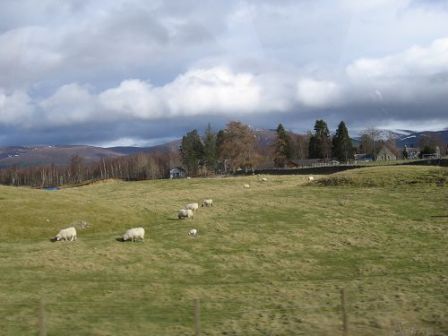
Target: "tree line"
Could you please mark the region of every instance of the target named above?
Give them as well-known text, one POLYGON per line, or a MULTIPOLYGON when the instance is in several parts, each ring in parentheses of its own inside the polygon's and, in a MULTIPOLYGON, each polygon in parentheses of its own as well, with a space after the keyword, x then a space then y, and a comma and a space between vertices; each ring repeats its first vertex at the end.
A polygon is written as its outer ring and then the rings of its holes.
POLYGON ((72 156, 68 165, 62 166, 58 166, 54 164, 30 167, 13 167, 0 169, 0 184, 19 186, 30 186, 44 188, 65 185, 73 185, 82 184, 99 180, 112 179, 133 180, 156 179, 167 177, 171 166, 178 164, 178 153, 164 152, 156 153, 139 153, 127 156, 112 158, 103 158, 97 162, 87 162, 81 156, 77 155, 72 156))
MULTIPOLYGON (((209 124, 202 137, 195 128, 183 136, 180 151, 183 166, 190 176, 204 176, 209 174, 234 172, 239 169, 248 170, 261 167, 268 168, 274 167, 282 168, 294 165, 294 161, 317 160, 327 162, 335 160, 341 163, 353 162, 355 153, 361 153, 374 160, 382 148, 386 147, 399 158, 407 159, 406 152, 396 147, 396 139, 394 135, 374 128, 369 128, 362 131, 360 140, 355 144, 344 121, 340 122, 333 135, 332 135, 325 120, 316 120, 313 130, 302 136, 286 130, 282 124, 277 125, 274 139, 270 145, 262 144, 260 132, 256 132, 247 125, 237 121, 230 121, 224 129, 214 132, 209 124)), ((419 143, 423 153, 429 152, 433 154, 437 143, 440 148, 446 147, 441 140, 426 135, 419 143)))
MULTIPOLYGON (((384 145, 397 155, 405 158, 406 152, 401 153, 395 144, 395 140, 392 136, 386 137, 379 130, 372 128, 363 131, 358 146, 354 145, 344 121, 340 122, 332 136, 325 120, 315 120, 314 129, 306 134, 297 134, 287 131, 281 123, 277 126, 274 138, 263 144, 263 131, 257 132, 247 125, 238 121, 231 121, 222 129, 215 132, 209 124, 202 135, 195 129, 186 133, 183 137, 178 151, 172 150, 149 153, 141 153, 115 158, 105 158, 93 163, 86 162, 82 157, 74 155, 67 166, 57 166, 53 164, 36 167, 15 167, 0 169, 0 183, 5 185, 45 187, 69 184, 81 184, 87 182, 112 178, 126 180, 137 180, 167 178, 171 167, 182 166, 190 176, 205 176, 218 173, 233 173, 240 169, 253 170, 257 168, 288 167, 298 160, 314 160, 348 162, 353 161, 355 152, 367 154, 373 159, 384 145)), ((421 145, 424 151, 431 152, 437 144, 446 149, 442 142, 426 137, 421 145)))
POLYGON ((195 129, 183 136, 180 150, 183 166, 190 176, 204 175, 216 172, 234 172, 238 169, 254 169, 260 165, 280 167, 286 167, 290 161, 295 160, 314 159, 329 160, 333 158, 345 162, 352 160, 355 151, 346 126, 343 120, 339 125, 333 138, 325 121, 317 120, 314 127, 314 132, 306 135, 300 135, 286 131, 283 125, 279 124, 276 130, 276 136, 271 146, 263 146, 257 139, 257 134, 249 126, 237 121, 230 121, 224 129, 214 132, 209 124, 203 136, 195 129))

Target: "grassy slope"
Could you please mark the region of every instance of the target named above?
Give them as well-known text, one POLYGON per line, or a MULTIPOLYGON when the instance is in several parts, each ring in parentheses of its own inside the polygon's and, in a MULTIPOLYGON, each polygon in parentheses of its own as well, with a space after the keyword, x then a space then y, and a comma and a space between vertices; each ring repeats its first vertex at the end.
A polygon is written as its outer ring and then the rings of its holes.
POLYGON ((444 176, 447 170, 424 167, 391 167, 387 168, 365 168, 343 174, 357 181, 346 186, 330 187, 305 184, 305 177, 297 176, 270 177, 267 183, 257 182, 256 177, 133 182, 129 183, 113 181, 53 192, 0 186, 0 314, 0 330, 7 335, 36 334, 39 299, 45 298, 49 335, 191 335, 193 331, 193 299, 201 298, 202 331, 204 335, 331 335, 340 331, 339 288, 346 288, 351 332, 357 335, 390 335, 401 328, 448 333, 448 318, 447 187, 436 187, 431 176, 444 176), (93 226, 79 233, 76 243, 52 243, 47 240, 76 219, 86 219, 93 226), (217 206, 200 210, 193 220, 176 220, 177 210, 186 203, 212 197, 217 206), (144 226, 149 234, 145 243, 120 243, 115 241, 128 227, 144 226), (200 237, 193 239, 186 234, 191 227, 199 228, 200 237), (384 187, 364 187, 363 176, 370 181, 367 185, 382 185, 385 179, 391 182, 384 187), (241 187, 247 181, 253 186, 249 191, 241 187), (409 185, 402 181, 416 179, 420 182, 409 185))

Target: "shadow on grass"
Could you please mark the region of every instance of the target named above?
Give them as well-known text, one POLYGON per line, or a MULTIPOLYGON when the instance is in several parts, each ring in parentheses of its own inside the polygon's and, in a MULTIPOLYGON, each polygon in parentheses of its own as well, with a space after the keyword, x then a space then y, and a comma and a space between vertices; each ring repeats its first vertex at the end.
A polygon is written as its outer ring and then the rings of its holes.
POLYGON ((132 241, 131 239, 127 240, 125 240, 121 237, 119 237, 115 239, 117 242, 126 243, 142 243, 145 241, 143 240, 138 240, 132 241))
POLYGON ((73 240, 66 240, 60 239, 62 240, 57 240, 57 238, 55 237, 53 238, 49 238, 49 241, 53 243, 57 242, 66 243, 72 243, 76 242, 76 239, 72 241, 73 240))
POLYGON ((431 218, 448 218, 448 215, 437 215, 435 216, 431 216, 431 218))

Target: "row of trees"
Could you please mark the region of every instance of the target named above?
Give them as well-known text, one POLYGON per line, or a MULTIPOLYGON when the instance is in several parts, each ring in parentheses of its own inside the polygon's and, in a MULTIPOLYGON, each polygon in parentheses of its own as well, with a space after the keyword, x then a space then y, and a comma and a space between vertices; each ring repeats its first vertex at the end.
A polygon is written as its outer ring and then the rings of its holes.
MULTIPOLYGON (((352 141, 349 136, 347 128, 344 122, 341 121, 333 138, 331 138, 330 132, 326 123, 324 120, 316 120, 314 128, 314 133, 309 134, 308 149, 308 158, 329 160, 333 158, 346 162, 353 159, 354 151, 352 141)), ((295 159, 296 157, 294 150, 292 137, 284 128, 282 124, 279 124, 276 131, 277 133, 277 138, 275 144, 274 161, 275 167, 283 167, 291 160, 295 159)))
POLYGON ((0 184, 41 187, 57 186, 67 184, 81 184, 86 182, 113 178, 127 180, 138 180, 164 178, 168 176, 170 167, 179 163, 177 153, 161 153, 142 153, 116 158, 104 158, 97 162, 91 163, 87 162, 81 157, 77 155, 73 156, 67 166, 46 165, 38 167, 17 167, 5 168, 0 170, 0 184))
MULTIPOLYGON (((270 133, 254 132, 249 126, 237 121, 230 121, 224 129, 214 132, 210 124, 202 136, 195 129, 183 136, 179 153, 175 150, 152 153, 142 153, 116 158, 102 159, 98 162, 89 163, 79 156, 72 157, 68 166, 55 166, 54 164, 37 167, 22 168, 14 167, 0 170, 0 184, 27 185, 43 187, 67 184, 77 184, 93 180, 113 178, 132 180, 163 178, 169 176, 169 169, 182 164, 190 176, 205 175, 217 172, 234 172, 239 169, 249 170, 259 167, 285 167, 295 160, 318 159, 327 161, 333 159, 343 162, 353 160, 355 151, 345 123, 341 121, 332 137, 325 120, 316 120, 313 131, 305 135, 299 135, 288 131, 279 123, 273 139, 270 133)), ((399 156, 401 151, 395 147, 395 138, 385 136, 375 129, 367 129, 362 134, 358 152, 367 154, 374 158, 378 151, 385 145, 399 156)), ((425 137, 421 145, 424 151, 432 153, 435 146, 446 147, 436 139, 425 137)))
POLYGON ((234 171, 238 169, 251 169, 261 164, 269 165, 273 162, 276 167, 285 167, 290 160, 311 158, 329 160, 333 157, 344 162, 353 159, 354 149, 344 121, 340 123, 333 139, 330 135, 326 122, 322 120, 316 120, 314 132, 306 136, 297 135, 286 131, 282 124, 278 125, 275 138, 272 145, 265 149, 257 140, 257 134, 248 126, 240 122, 234 121, 228 123, 224 129, 215 133, 209 124, 202 138, 196 129, 187 133, 182 139, 180 150, 183 165, 190 175, 202 175, 217 171, 234 171))
MULTIPOLYGON (((183 165, 190 175, 204 175, 218 171, 228 172, 238 169, 250 169, 261 166, 266 167, 285 167, 293 160, 317 159, 327 161, 335 159, 340 162, 348 162, 354 159, 355 152, 366 154, 374 160, 380 149, 385 146, 399 157, 403 157, 403 153, 396 146, 396 138, 391 134, 387 134, 374 128, 370 128, 363 131, 357 149, 354 145, 344 120, 340 122, 333 136, 324 120, 316 120, 313 131, 305 135, 299 135, 287 131, 281 123, 277 126, 275 139, 271 140, 271 145, 263 144, 262 134, 254 132, 250 127, 240 122, 233 121, 227 124, 225 128, 215 133, 209 124, 202 137, 197 130, 190 131, 183 137, 180 151, 183 165)), ((420 146, 424 151, 432 152, 437 142, 429 137, 425 137, 420 146)))
POLYGON ((252 130, 246 125, 240 122, 234 121, 228 123, 225 129, 221 130, 217 133, 214 132, 209 124, 202 139, 197 130, 193 130, 185 135, 182 140, 180 151, 182 162, 187 171, 191 175, 205 174, 220 170, 226 171, 234 171, 239 168, 247 169, 254 167, 260 158, 256 148, 256 136, 252 130))

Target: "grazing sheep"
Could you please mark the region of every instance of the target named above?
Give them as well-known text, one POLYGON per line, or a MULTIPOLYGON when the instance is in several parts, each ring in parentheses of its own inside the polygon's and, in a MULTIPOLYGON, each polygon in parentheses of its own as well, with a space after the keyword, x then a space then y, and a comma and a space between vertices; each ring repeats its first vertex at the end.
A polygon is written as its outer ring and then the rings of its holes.
POLYGON ((195 236, 193 237, 197 236, 198 231, 196 230, 198 229, 191 229, 188 233, 189 236, 195 236))
POLYGON ((244 184, 244 188, 250 188, 250 185, 248 184, 244 184))
POLYGON ((187 204, 185 207, 185 209, 189 209, 193 211, 196 211, 199 207, 198 203, 189 203, 191 204, 187 204))
POLYGON ((213 200, 211 199, 204 199, 201 206, 202 207, 206 206, 207 207, 213 206, 213 200))
POLYGON ((178 218, 181 219, 188 218, 192 218, 194 214, 192 210, 190 209, 180 209, 178 213, 178 218))
POLYGON ((123 241, 127 241, 129 240, 133 241, 140 240, 144 241, 145 230, 141 227, 137 227, 139 228, 134 228, 127 230, 125 234, 123 236, 123 241))
POLYGON ((77 239, 77 233, 75 227, 70 227, 68 228, 67 228, 60 230, 58 234, 54 237, 54 241, 62 241, 60 240, 69 241, 73 241, 77 239))
POLYGON ((262 179, 261 177, 261 182, 266 182, 269 180, 265 177, 263 177, 262 179))
POLYGON ((314 181, 314 177, 313 176, 309 176, 308 178, 308 182, 310 182, 314 181))

